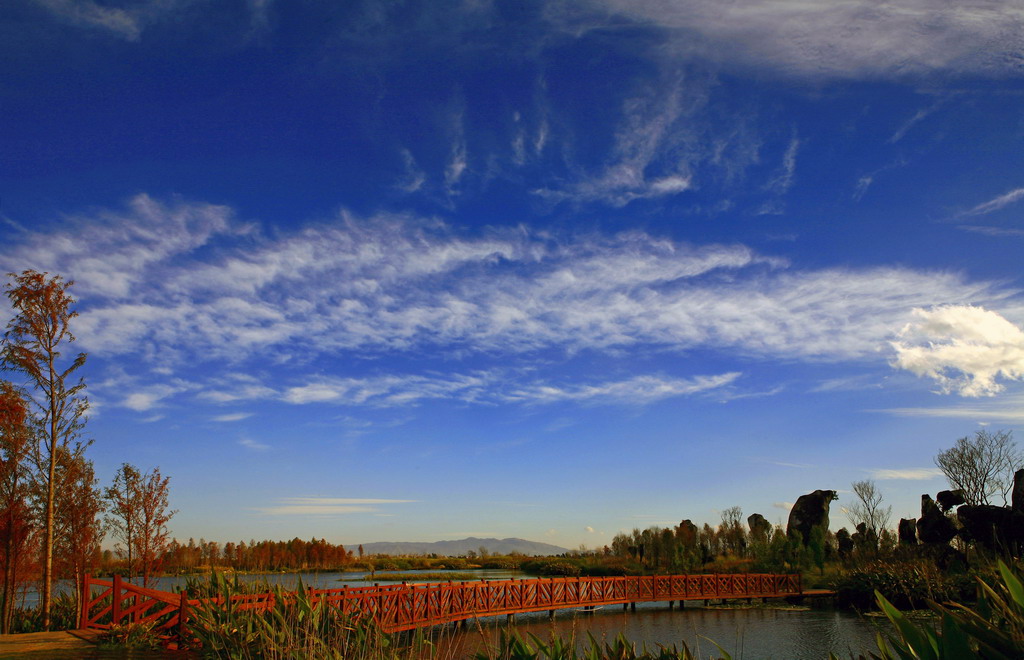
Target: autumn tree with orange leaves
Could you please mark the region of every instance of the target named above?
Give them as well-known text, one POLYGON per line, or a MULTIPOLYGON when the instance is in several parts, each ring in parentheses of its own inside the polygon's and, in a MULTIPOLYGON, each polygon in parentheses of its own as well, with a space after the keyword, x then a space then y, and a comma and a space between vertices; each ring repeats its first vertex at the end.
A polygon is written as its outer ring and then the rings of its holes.
MULTIPOLYGON (((104 534, 100 516, 105 504, 98 489, 93 464, 81 455, 75 455, 63 448, 59 453, 57 470, 62 487, 58 492, 56 501, 55 560, 58 575, 72 579, 75 587, 73 594, 81 594, 83 581, 86 575, 92 573, 97 566, 101 555, 100 544, 104 534)), ((75 610, 80 614, 80 607, 75 610)))
POLYGON ((120 543, 117 550, 126 558, 129 580, 134 576, 136 566, 143 579, 143 586, 149 586, 155 574, 159 569, 169 545, 169 529, 166 525, 177 512, 169 509, 169 477, 162 476, 158 467, 143 475, 135 466, 125 463, 117 472, 112 486, 104 490, 105 497, 109 503, 107 518, 108 527, 120 543))
POLYGON ((0 588, 0 633, 7 634, 10 630, 16 592, 19 586, 31 578, 32 546, 36 530, 28 503, 31 485, 25 464, 32 438, 28 405, 20 392, 9 382, 0 380, 0 560, 3 564, 2 584, 0 588))
POLYGON ((86 362, 86 353, 79 353, 73 357, 63 355, 62 351, 75 340, 68 323, 78 315, 71 307, 75 300, 67 291, 73 282, 30 269, 19 274, 9 274, 12 279, 5 289, 15 316, 8 322, 0 348, 0 367, 23 374, 27 380, 25 387, 32 410, 40 428, 30 450, 30 458, 43 503, 42 601, 41 605, 43 629, 49 630, 54 573, 53 566, 55 534, 55 499, 59 489, 58 458, 65 449, 71 458, 81 456, 85 446, 79 439, 89 404, 83 394, 84 380, 73 381, 74 374, 86 362))

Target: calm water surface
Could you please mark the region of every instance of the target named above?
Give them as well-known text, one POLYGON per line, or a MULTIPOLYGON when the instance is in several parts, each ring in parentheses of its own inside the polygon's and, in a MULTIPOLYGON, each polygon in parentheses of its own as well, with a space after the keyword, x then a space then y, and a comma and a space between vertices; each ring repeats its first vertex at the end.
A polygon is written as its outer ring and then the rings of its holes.
MULTIPOLYGON (((854 657, 875 650, 876 624, 850 612, 828 609, 796 610, 763 608, 741 609, 721 609, 694 607, 670 611, 662 604, 638 604, 637 612, 623 612, 621 607, 606 607, 591 615, 564 610, 551 622, 545 613, 517 615, 515 629, 523 633, 531 633, 546 641, 553 631, 565 637, 575 635, 578 642, 586 644, 588 632, 599 641, 611 641, 621 633, 640 648, 644 643, 653 651, 659 646, 680 646, 683 641, 700 657, 719 656, 715 642, 736 659, 825 660, 830 652, 842 658, 854 657)), ((504 619, 493 618, 480 625, 472 624, 456 645, 462 657, 498 639, 498 629, 504 627, 504 619)))

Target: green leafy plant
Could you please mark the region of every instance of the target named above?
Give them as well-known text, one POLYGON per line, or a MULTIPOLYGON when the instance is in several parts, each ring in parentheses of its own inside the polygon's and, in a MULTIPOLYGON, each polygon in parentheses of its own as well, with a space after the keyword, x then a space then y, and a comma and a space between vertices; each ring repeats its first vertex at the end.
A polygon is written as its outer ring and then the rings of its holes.
POLYGON ((879 653, 870 656, 879 660, 960 660, 972 658, 982 658, 988 660, 1010 660, 1024 658, 1024 586, 1018 574, 1000 560, 997 564, 999 577, 993 586, 981 578, 977 578, 978 590, 977 605, 971 606, 955 603, 940 604, 930 600, 928 606, 940 616, 939 626, 913 623, 880 592, 876 592, 877 603, 895 627, 895 634, 886 639, 879 635, 877 641, 879 653))

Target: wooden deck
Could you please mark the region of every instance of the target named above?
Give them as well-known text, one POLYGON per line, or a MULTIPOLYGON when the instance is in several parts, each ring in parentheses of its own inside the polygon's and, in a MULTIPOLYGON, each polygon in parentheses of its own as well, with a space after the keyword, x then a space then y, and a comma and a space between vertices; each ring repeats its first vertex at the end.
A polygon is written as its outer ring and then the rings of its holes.
POLYGON ((0 635, 0 658, 67 658, 86 657, 95 650, 96 640, 101 632, 96 630, 77 630, 73 631, 62 631, 0 635))

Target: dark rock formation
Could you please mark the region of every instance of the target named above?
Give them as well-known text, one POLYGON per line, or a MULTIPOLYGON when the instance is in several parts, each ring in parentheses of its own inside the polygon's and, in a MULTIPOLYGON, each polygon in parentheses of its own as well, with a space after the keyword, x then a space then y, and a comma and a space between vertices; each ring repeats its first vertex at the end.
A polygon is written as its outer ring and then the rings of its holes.
POLYGON ((840 559, 846 559, 852 552, 854 548, 854 542, 848 530, 844 527, 837 531, 835 535, 837 543, 837 549, 840 559))
POLYGON ((942 513, 946 513, 953 507, 965 504, 966 500, 962 490, 959 489, 955 490, 948 490, 937 492, 936 499, 942 513))
POLYGON ((804 546, 809 545, 811 530, 818 526, 823 526, 827 529, 829 522, 829 507, 831 502, 837 499, 836 490, 816 490, 811 493, 799 497, 790 512, 787 527, 787 535, 791 537, 797 534, 804 546))
POLYGON ((913 546, 917 545, 917 528, 915 519, 900 519, 898 528, 899 544, 904 545, 913 546))
POLYGON ((750 531, 750 536, 753 541, 767 541, 773 527, 764 516, 758 513, 754 513, 749 516, 747 520, 750 531))
POLYGON ((681 521, 675 530, 676 536, 684 546, 690 546, 695 545, 698 537, 699 529, 689 518, 681 521))
POLYGON ((923 494, 922 499, 921 517, 917 522, 917 536, 923 544, 947 544, 957 535, 957 530, 952 521, 943 514, 929 495, 923 494))
POLYGON ((992 552, 1008 552, 1019 557, 1021 547, 1024 543, 1024 513, 1016 512, 1012 508, 987 505, 963 505, 958 508, 957 517, 962 527, 960 536, 967 541, 972 541, 992 552))
POLYGON ((1011 506, 1014 511, 1024 513, 1024 468, 1015 472, 1014 477, 1014 483, 1011 498, 1011 506))
POLYGON ((863 553, 874 553, 877 551, 878 543, 877 535, 874 530, 868 528, 866 523, 861 522, 856 527, 856 532, 852 534, 851 539, 855 547, 863 553))

